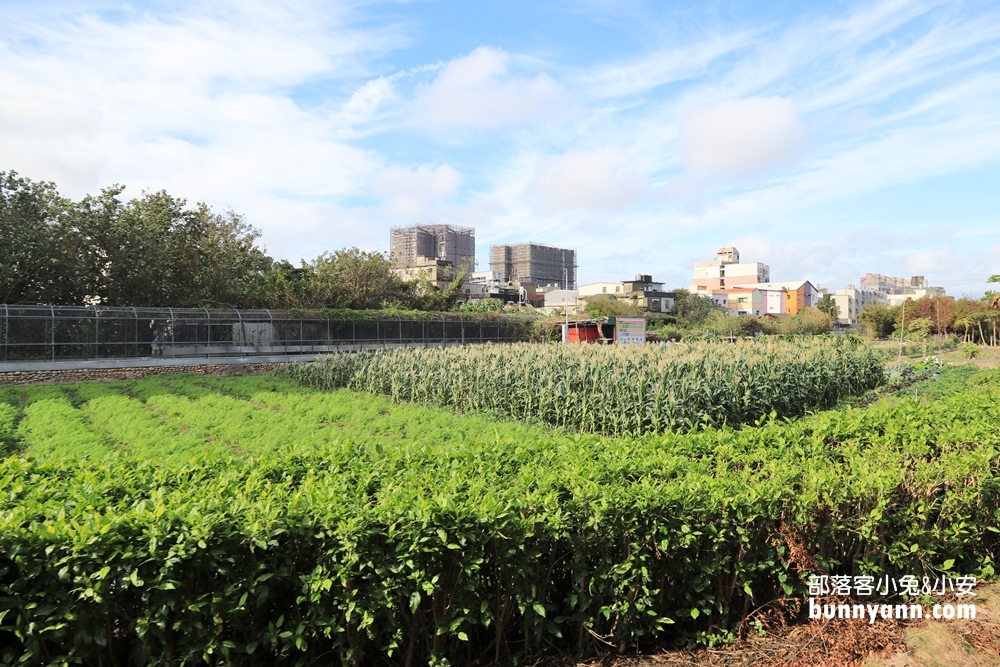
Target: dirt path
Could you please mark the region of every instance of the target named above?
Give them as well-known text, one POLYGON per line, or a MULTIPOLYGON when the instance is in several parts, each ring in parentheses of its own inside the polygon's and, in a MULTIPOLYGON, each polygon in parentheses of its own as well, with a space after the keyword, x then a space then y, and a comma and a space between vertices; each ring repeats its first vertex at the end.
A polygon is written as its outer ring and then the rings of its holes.
POLYGON ((877 620, 873 626, 864 620, 804 622, 787 627, 762 637, 753 637, 722 648, 664 652, 646 656, 608 657, 591 662, 575 663, 576 667, 1000 667, 1000 583, 977 587, 977 616, 975 620, 951 621, 926 620, 909 622, 877 620))

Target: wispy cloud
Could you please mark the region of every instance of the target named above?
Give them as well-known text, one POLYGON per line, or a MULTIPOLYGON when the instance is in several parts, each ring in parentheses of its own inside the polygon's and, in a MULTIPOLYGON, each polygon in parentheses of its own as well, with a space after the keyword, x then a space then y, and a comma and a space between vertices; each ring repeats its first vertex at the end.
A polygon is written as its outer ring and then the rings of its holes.
MULTIPOLYGON (((692 262, 737 239, 790 271, 814 272, 827 282, 855 282, 857 270, 927 270, 940 263, 942 275, 964 276, 982 235, 997 219, 932 221, 957 233, 938 243, 950 252, 933 254, 901 224, 882 220, 890 195, 877 207, 859 207, 858 199, 957 173, 1000 165, 1000 10, 988 4, 915 0, 811 6, 785 18, 710 19, 694 4, 667 21, 640 0, 613 9, 586 3, 567 10, 575 21, 592 14, 595 29, 645 36, 614 47, 556 24, 540 25, 529 8, 512 8, 518 25, 535 25, 531 38, 475 21, 455 27, 420 3, 231 2, 105 6, 77 0, 72 3, 21 3, 0 7, 0 166, 54 181, 75 196, 116 181, 138 188, 160 188, 242 211, 260 228, 274 254, 314 256, 333 246, 385 247, 387 225, 424 216, 476 226, 481 243, 529 238, 578 247, 584 281, 652 271, 683 281, 692 262), (852 235, 885 229, 887 236, 864 253, 851 254, 852 235), (812 253, 834 258, 815 266, 801 258, 812 253)), ((953 196, 929 186, 924 196, 953 196)))
POLYGON ((411 110, 415 126, 436 129, 464 127, 478 130, 563 119, 571 115, 572 111, 565 89, 544 72, 529 76, 517 76, 509 73, 509 55, 501 51, 487 47, 479 47, 466 56, 454 59, 442 68, 432 82, 419 86, 411 110))

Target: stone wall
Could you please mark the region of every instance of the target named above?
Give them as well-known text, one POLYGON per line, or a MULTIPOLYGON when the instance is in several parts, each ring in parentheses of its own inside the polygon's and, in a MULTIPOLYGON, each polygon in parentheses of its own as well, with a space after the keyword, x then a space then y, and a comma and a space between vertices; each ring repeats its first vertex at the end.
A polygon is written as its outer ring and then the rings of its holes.
POLYGON ((278 363, 250 363, 246 364, 211 364, 91 369, 73 369, 38 371, 20 371, 0 372, 0 385, 47 384, 78 382, 133 380, 155 375, 166 374, 231 375, 240 375, 269 372, 281 364, 278 363))

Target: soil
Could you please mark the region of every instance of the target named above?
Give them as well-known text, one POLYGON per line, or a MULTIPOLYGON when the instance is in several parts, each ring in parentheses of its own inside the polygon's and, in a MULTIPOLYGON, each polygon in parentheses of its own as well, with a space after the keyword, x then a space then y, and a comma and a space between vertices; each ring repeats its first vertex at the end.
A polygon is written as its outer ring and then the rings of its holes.
POLYGON ((590 662, 561 662, 564 667, 730 667, 1000 667, 1000 584, 981 585, 977 586, 977 616, 975 620, 949 621, 928 619, 913 621, 877 620, 873 626, 865 620, 804 621, 772 630, 765 636, 753 636, 725 647, 669 651, 643 656, 606 656, 590 662))

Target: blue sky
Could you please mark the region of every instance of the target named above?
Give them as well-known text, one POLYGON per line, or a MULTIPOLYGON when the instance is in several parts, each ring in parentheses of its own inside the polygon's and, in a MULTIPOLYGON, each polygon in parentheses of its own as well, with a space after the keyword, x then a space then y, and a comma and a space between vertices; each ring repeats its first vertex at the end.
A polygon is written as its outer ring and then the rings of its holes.
POLYGON ((925 276, 954 294, 982 295, 987 275, 1000 272, 1000 7, 990 2, 771 2, 513 1, 499 2, 34 2, 7 0, 0 7, 0 168, 55 183, 73 197, 119 182, 133 195, 152 188, 239 212, 263 232, 262 243, 272 255, 296 260, 348 245, 386 251, 390 226, 431 220, 475 227, 480 268, 487 268, 489 244, 530 240, 578 249, 581 282, 621 280, 641 271, 676 287, 690 283, 692 261, 711 258, 719 246, 736 245, 745 261, 765 261, 779 280, 806 278, 831 289, 857 282, 865 272, 925 276))

